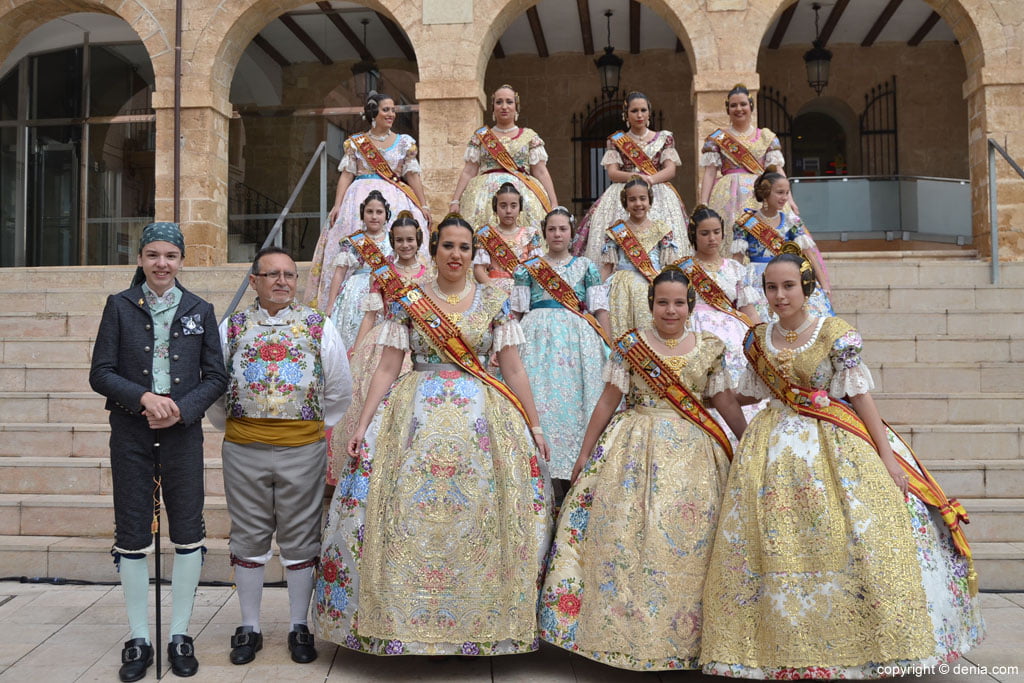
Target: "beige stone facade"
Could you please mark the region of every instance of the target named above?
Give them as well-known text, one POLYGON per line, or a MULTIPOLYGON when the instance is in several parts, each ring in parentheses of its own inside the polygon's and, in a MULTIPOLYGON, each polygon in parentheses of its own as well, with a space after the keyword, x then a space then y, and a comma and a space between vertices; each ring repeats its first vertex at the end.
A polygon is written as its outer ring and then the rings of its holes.
MULTIPOLYGON (((972 187, 974 244, 983 254, 988 252, 988 176, 986 139, 991 137, 1024 157, 1024 5, 1018 0, 925 0, 952 29, 959 43, 960 56, 928 46, 912 51, 894 46, 872 48, 871 64, 841 50, 834 59, 837 71, 855 66, 865 85, 887 74, 879 65, 898 63, 907 112, 916 112, 901 148, 901 165, 909 172, 933 175, 969 175, 972 187), (917 154, 929 136, 944 135, 954 122, 966 135, 950 140, 943 154, 917 154)), ((586 97, 574 88, 573 74, 593 68, 586 57, 559 56, 543 61, 524 58, 491 59, 495 43, 515 18, 536 3, 532 0, 464 0, 446 5, 447 0, 366 0, 362 4, 392 18, 404 31, 416 52, 415 98, 419 105, 419 136, 425 186, 435 212, 446 204, 462 165, 463 148, 471 131, 485 120, 486 92, 499 81, 512 81, 524 92, 524 123, 535 127, 550 143, 557 192, 562 194, 569 155, 567 114, 586 97), (558 92, 558 100, 547 101, 544 93, 558 92)), ((802 78, 799 51, 783 49, 766 56, 760 48, 763 35, 791 0, 644 0, 678 35, 683 53, 642 53, 624 73, 623 82, 629 87, 649 90, 656 105, 666 107, 665 126, 674 130, 685 164, 675 182, 689 204, 696 194, 696 158, 702 139, 724 119, 723 98, 734 83, 783 85, 782 74, 802 78)), ((182 40, 182 104, 181 217, 190 246, 192 263, 217 264, 226 261, 229 166, 230 87, 236 65, 249 42, 270 20, 305 0, 226 0, 215 3, 187 3, 182 40)), ((149 53, 155 73, 154 107, 157 113, 156 219, 172 218, 174 62, 174 0, 8 0, 0 6, 0 60, 34 28, 71 12, 100 12, 121 17, 136 31, 149 53)), ((1019 178, 1002 162, 998 163, 1000 254, 1002 259, 1024 260, 1024 191, 1019 178)), ((296 89, 317 86, 308 79, 295 81, 296 89)), ((844 89, 842 97, 859 95, 863 87, 844 89)))

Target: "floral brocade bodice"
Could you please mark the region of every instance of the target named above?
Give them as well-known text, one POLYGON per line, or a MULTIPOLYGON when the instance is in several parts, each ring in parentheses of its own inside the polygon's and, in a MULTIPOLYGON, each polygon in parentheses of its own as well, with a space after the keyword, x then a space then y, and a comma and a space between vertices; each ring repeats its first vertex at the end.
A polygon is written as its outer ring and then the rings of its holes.
MULTIPOLYGON (((547 157, 543 139, 533 130, 529 128, 519 128, 515 134, 504 134, 492 129, 492 131, 511 156, 517 167, 528 172, 532 164, 542 161, 546 161, 547 157)), ((504 168, 480 142, 478 136, 474 134, 469 143, 466 155, 467 160, 479 162, 479 173, 504 170, 504 168)))
MULTIPOLYGON (((698 333, 695 347, 684 355, 668 356, 657 354, 660 359, 695 397, 700 398, 712 396, 729 387, 728 376, 723 367, 724 342, 711 333, 698 333)), ((650 386, 639 373, 633 370, 628 362, 618 352, 611 354, 605 374, 606 380, 616 385, 621 391, 624 387, 624 373, 628 373, 628 389, 625 393, 626 408, 644 407, 674 410, 671 404, 660 397, 650 386)), ((648 330, 640 333, 642 339, 649 344, 653 334, 648 330)))
MULTIPOLYGON (((449 314, 448 318, 457 326, 463 339, 484 363, 494 345, 496 329, 507 324, 518 325, 510 315, 508 296, 504 291, 496 287, 484 285, 477 285, 472 304, 466 311, 458 314, 449 314)), ((406 328, 413 361, 417 363, 452 363, 447 355, 440 352, 419 330, 399 303, 392 303, 390 310, 390 320, 406 328)))

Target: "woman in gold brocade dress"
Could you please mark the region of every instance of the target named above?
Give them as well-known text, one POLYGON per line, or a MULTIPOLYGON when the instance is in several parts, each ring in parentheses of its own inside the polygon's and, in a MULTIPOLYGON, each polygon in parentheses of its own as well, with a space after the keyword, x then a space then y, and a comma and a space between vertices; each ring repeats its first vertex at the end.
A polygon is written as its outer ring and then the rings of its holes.
POLYGON ((448 209, 459 212, 476 230, 486 224, 494 224, 496 217, 490 200, 504 183, 509 182, 516 186, 523 198, 518 224, 524 226, 538 226, 548 210, 558 204, 546 164, 548 157, 543 141, 533 129, 517 126, 520 106, 519 96, 510 85, 501 85, 492 96, 494 126, 479 129, 469 141, 465 155, 465 163, 448 209), (490 132, 507 151, 519 174, 512 173, 496 159, 492 151, 480 138, 490 132), (532 182, 536 191, 523 181, 523 176, 532 182))
POLYGON ((622 355, 622 348, 643 341, 695 397, 708 397, 738 434, 746 425, 723 362, 725 345, 717 336, 691 332, 686 322, 696 294, 679 268, 666 269, 656 278, 649 297, 655 327, 624 335, 605 368, 606 387, 590 420, 573 474, 574 482, 563 503, 538 610, 542 640, 611 666, 637 670, 696 669, 701 645, 702 589, 729 463, 726 451, 710 434, 683 416, 647 384, 622 355), (611 417, 625 394, 627 410, 611 417))
MULTIPOLYGON (((701 659, 707 674, 761 679, 868 678, 901 675, 901 667, 930 667, 955 659, 980 641, 984 631, 977 598, 971 596, 971 561, 959 553, 939 513, 908 492, 909 478, 893 452, 912 464, 916 478, 922 471, 907 448, 882 422, 869 393, 873 380, 861 358, 862 337, 841 318, 811 316, 802 306, 816 283, 809 264, 792 242, 765 268, 764 289, 778 321, 756 326, 747 341, 752 364, 771 362, 777 369, 761 371, 782 393, 771 392, 758 375, 746 374, 737 391, 770 400, 749 425, 731 466, 704 594, 704 635, 701 659), (845 396, 877 448, 834 421, 816 417, 812 408, 823 411, 845 396), (784 388, 796 385, 807 388, 804 413, 774 396, 792 397, 784 388)), ((833 406, 832 415, 849 415, 833 406)))
POLYGON ((468 276, 473 255, 473 231, 460 217, 447 217, 431 237, 430 252, 434 257, 438 277, 413 293, 426 298, 450 322, 481 363, 494 350, 508 387, 521 402, 532 429, 503 389, 464 369, 465 359, 456 364, 425 329, 437 329, 415 304, 393 304, 378 341, 385 347, 366 396, 366 402, 347 448, 352 459, 336 488, 325 523, 313 612, 318 635, 348 648, 379 655, 493 655, 537 650, 536 595, 550 536, 550 485, 546 471, 547 447, 517 348, 526 340, 502 290, 473 282, 468 276), (413 370, 394 383, 406 351, 412 352, 413 370))

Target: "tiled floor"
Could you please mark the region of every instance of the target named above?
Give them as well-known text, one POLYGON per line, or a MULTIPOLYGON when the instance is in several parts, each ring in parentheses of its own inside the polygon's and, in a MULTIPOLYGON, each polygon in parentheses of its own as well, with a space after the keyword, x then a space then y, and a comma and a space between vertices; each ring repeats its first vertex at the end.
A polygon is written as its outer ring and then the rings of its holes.
MULTIPOLYGON (((446 681, 538 682, 543 681, 693 681, 706 678, 695 672, 637 673, 609 668, 547 645, 534 654, 467 660, 454 658, 437 662, 420 657, 381 658, 358 654, 320 641, 318 661, 307 666, 291 663, 286 646, 287 623, 272 620, 288 614, 286 589, 267 588, 263 603, 265 646, 251 665, 235 667, 228 662, 228 641, 239 615, 232 588, 200 588, 192 621, 201 670, 193 681, 446 681)), ((120 588, 105 586, 59 587, 0 582, 0 680, 33 683, 57 683, 61 681, 117 681, 120 648, 127 636, 120 588)), ((991 681, 1024 682, 1024 593, 982 595, 989 635, 983 645, 950 667, 949 673, 905 678, 924 683, 979 683, 991 681)), ((170 589, 164 589, 164 623, 170 616, 170 589)), ((156 667, 151 667, 146 681, 156 678, 156 667)), ((168 681, 176 678, 165 670, 168 681)))

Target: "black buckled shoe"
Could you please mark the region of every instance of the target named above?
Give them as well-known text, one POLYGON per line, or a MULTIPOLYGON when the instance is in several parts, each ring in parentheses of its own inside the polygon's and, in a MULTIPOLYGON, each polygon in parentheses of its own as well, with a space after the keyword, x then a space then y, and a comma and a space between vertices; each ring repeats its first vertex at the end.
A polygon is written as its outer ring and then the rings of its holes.
POLYGON ((179 677, 190 677, 197 673, 199 666, 195 654, 192 637, 181 634, 174 634, 167 648, 168 658, 172 672, 179 677))
POLYGON ((288 636, 288 645, 292 660, 297 663, 309 663, 314 661, 317 657, 317 652, 314 643, 314 637, 305 625, 293 625, 293 629, 288 636))
POLYGON ((119 677, 122 682, 129 683, 142 679, 146 674, 147 669, 153 662, 153 647, 143 638, 136 638, 125 642, 121 655, 122 665, 119 670, 119 677))
POLYGON ((249 663, 254 660, 256 652, 262 649, 263 643, 263 637, 261 633, 254 631, 252 626, 241 626, 236 629, 235 633, 230 640, 231 647, 230 660, 234 665, 240 665, 249 663))

